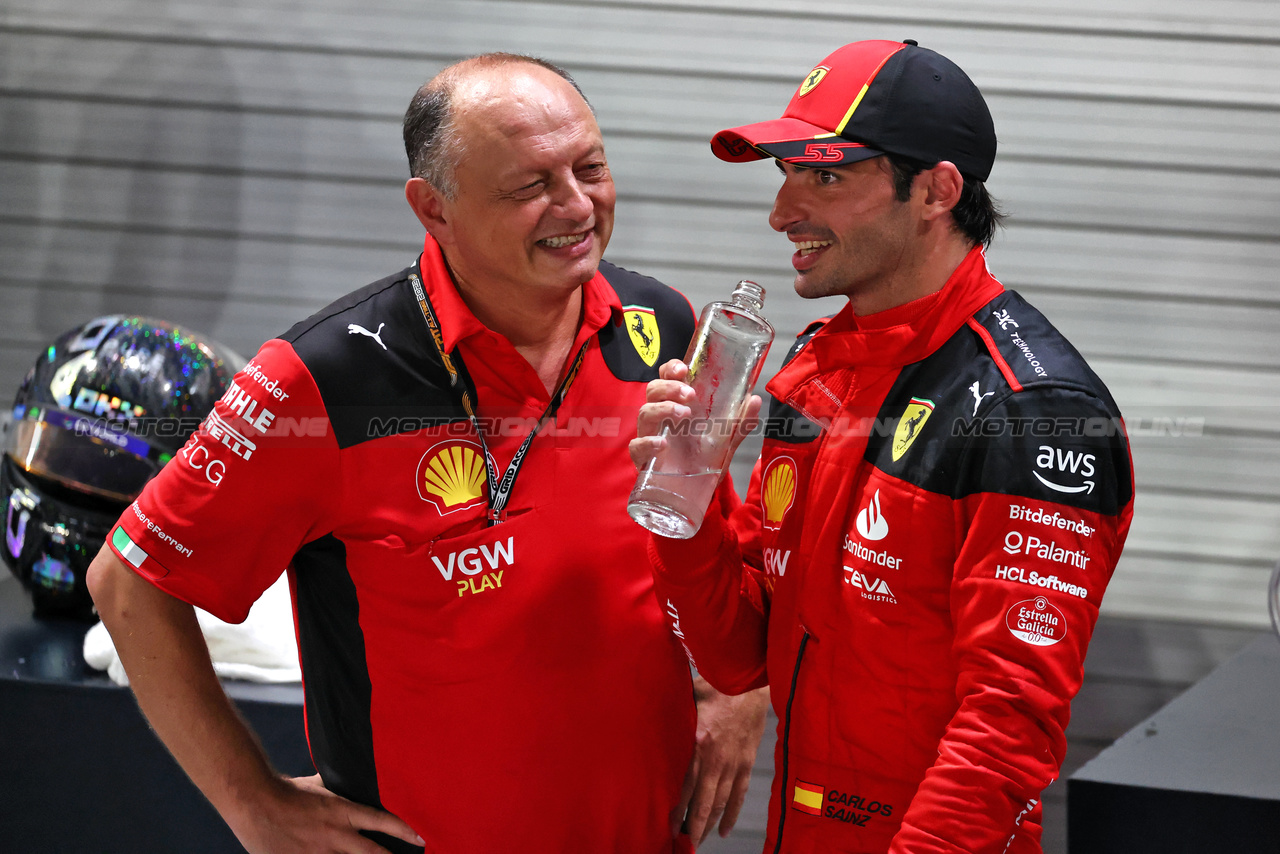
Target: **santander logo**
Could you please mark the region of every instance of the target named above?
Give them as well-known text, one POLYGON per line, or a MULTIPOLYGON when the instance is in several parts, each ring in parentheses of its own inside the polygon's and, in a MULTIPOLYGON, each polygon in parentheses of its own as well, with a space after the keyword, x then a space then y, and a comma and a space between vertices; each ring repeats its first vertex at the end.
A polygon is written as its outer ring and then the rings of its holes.
POLYGON ((866 541, 877 541, 886 537, 889 531, 888 523, 881 511, 878 489, 866 507, 860 510, 856 518, 856 528, 858 532, 866 541))

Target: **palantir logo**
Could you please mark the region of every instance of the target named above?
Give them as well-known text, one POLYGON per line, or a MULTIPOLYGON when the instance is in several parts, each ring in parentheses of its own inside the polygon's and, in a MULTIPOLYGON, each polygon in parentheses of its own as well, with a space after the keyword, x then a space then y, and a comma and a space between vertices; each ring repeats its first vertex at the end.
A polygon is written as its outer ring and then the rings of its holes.
POLYGON ((881 512, 880 499, 880 490, 876 491, 868 505, 859 512, 856 518, 856 527, 859 534, 868 541, 878 541, 887 536, 889 529, 887 521, 881 512))

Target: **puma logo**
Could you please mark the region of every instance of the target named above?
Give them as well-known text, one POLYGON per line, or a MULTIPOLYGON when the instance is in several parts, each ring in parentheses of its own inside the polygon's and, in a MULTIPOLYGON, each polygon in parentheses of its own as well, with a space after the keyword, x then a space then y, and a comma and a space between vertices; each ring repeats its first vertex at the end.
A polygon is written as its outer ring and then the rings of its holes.
POLYGON ((348 325, 347 329, 349 334, 360 334, 372 338, 386 351, 387 347, 380 338, 380 332, 386 323, 380 323, 376 332, 371 332, 361 325, 352 323, 348 325))
POLYGON ((976 413, 983 400, 986 396, 990 396, 994 394, 994 392, 987 392, 980 395, 980 381, 975 381, 969 388, 969 390, 975 399, 975 404, 973 413, 976 417, 976 413))

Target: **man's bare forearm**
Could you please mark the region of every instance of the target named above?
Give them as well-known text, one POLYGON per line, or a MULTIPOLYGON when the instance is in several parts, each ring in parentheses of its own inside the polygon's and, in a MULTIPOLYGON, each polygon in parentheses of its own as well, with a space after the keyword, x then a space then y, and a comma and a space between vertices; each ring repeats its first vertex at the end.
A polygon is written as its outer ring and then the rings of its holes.
POLYGON ((261 746, 228 699, 215 673, 193 607, 148 584, 105 547, 91 566, 88 583, 100 615, 111 635, 138 703, 154 730, 184 770, 234 830, 244 812, 267 795, 278 781, 261 746))

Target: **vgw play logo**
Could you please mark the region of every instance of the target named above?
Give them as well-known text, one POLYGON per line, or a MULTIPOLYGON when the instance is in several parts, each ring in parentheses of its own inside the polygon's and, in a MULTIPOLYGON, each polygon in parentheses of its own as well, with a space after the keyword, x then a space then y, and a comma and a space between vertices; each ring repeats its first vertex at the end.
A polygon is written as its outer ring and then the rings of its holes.
POLYGON ((446 582, 453 581, 455 570, 464 576, 457 581, 459 597, 470 593, 475 594, 502 587, 504 571, 498 567, 511 567, 514 563, 514 535, 504 542, 498 541, 452 552, 443 557, 433 554, 430 558, 446 582))

